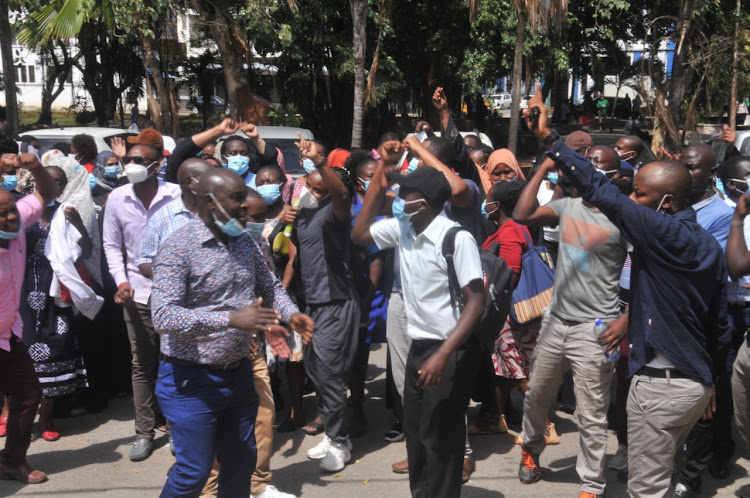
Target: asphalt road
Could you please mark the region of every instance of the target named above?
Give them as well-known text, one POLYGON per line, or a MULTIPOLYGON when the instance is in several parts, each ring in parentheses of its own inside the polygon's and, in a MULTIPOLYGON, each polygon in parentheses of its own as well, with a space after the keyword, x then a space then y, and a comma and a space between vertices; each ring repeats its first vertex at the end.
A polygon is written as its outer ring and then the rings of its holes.
MULTIPOLYGON (((108 409, 99 414, 59 420, 57 424, 63 437, 56 442, 47 442, 39 438, 33 441, 29 453, 29 462, 50 474, 48 483, 26 486, 14 482, 0 481, 0 496, 17 495, 43 497, 151 497, 159 494, 173 460, 164 434, 157 439, 158 449, 145 462, 131 463, 127 456, 134 437, 133 410, 131 398, 112 400, 108 409)), ((375 345, 370 360, 367 409, 369 424, 366 436, 354 440, 353 462, 339 474, 321 474, 317 463, 306 459, 306 451, 317 443, 320 436, 310 437, 301 432, 275 435, 274 473, 273 482, 279 489, 298 495, 327 498, 360 496, 365 497, 409 497, 408 476, 391 473, 391 464, 405 458, 405 443, 386 443, 382 436, 391 427, 392 415, 384 409, 385 365, 385 346, 375 345)), ((463 489, 464 497, 503 497, 562 496, 577 497, 580 489, 575 467, 578 437, 574 417, 558 411, 555 420, 562 444, 548 447, 541 457, 542 481, 532 485, 522 485, 516 476, 521 451, 513 443, 513 436, 521 427, 511 425, 511 433, 502 435, 473 436, 471 440, 476 459, 477 470, 463 489)), ((750 461, 747 449, 739 442, 729 479, 719 482, 706 475, 701 496, 750 496, 750 461)), ((626 497, 626 486, 617 480, 615 472, 607 470, 608 497, 626 497)), ((609 431, 608 454, 614 453, 618 447, 614 433, 609 431)), ((309 416, 313 415, 315 398, 310 394, 305 401, 309 416)), ((280 421, 287 414, 284 410, 278 413, 280 421)), ((473 406, 470 416, 477 410, 473 406)))

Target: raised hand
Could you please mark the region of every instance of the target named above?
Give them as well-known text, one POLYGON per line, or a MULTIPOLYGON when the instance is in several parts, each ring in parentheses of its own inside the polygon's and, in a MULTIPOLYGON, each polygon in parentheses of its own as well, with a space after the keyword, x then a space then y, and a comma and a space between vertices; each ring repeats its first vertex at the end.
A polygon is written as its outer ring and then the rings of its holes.
POLYGON ((384 142, 378 149, 378 152, 381 156, 381 161, 386 165, 393 165, 398 161, 403 154, 404 150, 404 146, 403 143, 397 140, 384 142))
POLYGON ((442 111, 448 109, 448 101, 444 91, 443 87, 437 87, 434 92, 432 97, 432 101, 433 105, 438 111, 442 111))
POLYGON ((126 143, 124 139, 120 137, 113 137, 110 142, 110 147, 113 153, 120 159, 127 155, 127 148, 126 143))
POLYGON ((260 137, 258 129, 254 124, 247 122, 240 124, 239 129, 248 136, 251 140, 255 141, 259 139, 260 137))
POLYGON ((236 132, 240 127, 240 123, 230 118, 226 118, 218 125, 219 130, 220 130, 222 135, 230 135, 236 132))

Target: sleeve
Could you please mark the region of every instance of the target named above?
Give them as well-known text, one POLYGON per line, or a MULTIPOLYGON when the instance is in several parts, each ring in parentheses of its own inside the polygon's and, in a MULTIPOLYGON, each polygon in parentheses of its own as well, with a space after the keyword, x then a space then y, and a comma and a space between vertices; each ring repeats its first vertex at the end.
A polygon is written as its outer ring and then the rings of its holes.
POLYGON ((379 249, 382 250, 390 248, 394 248, 398 246, 401 232, 400 222, 394 218, 389 218, 374 222, 376 223, 370 226, 370 233, 373 240, 379 249))
MULTIPOLYGON (((638 204, 625 195, 603 175, 596 173, 589 160, 573 151, 558 139, 547 154, 552 158, 579 191, 583 199, 591 203, 603 212, 613 224, 619 228, 625 238, 636 248, 643 250, 650 250, 654 244, 663 246, 663 240, 679 240, 675 233, 683 229, 680 222, 671 216, 662 214, 638 204)), ((553 202, 546 205, 552 207, 553 202)))
POLYGON ((152 296, 152 316, 155 329, 160 333, 169 333, 174 334, 183 333, 206 334, 226 330, 229 325, 229 311, 198 311, 184 307, 185 297, 188 292, 188 283, 190 254, 183 254, 183 248, 179 245, 182 239, 170 237, 162 248, 154 262, 152 296))
POLYGON ((152 263, 158 251, 161 241, 161 228, 163 217, 158 213, 168 206, 165 206, 148 220, 146 231, 140 252, 135 261, 135 265, 138 266, 145 263, 152 263))
POLYGON ((478 185, 482 185, 482 180, 474 163, 471 159, 469 155, 462 137, 456 126, 451 116, 446 130, 442 130, 442 136, 448 138, 452 143, 456 152, 456 162, 455 167, 462 179, 468 179, 473 181, 478 185))
POLYGON ((558 220, 561 219, 565 212, 567 207, 570 202, 570 198, 563 198, 555 200, 550 201, 544 206, 548 207, 554 211, 558 218, 558 220))
POLYGON ((192 138, 189 138, 178 142, 172 153, 168 158, 165 176, 165 181, 173 183, 177 183, 177 172, 180 165, 187 159, 196 156, 202 149, 196 145, 192 138))
POLYGON ((454 266, 459 285, 463 288, 471 282, 475 280, 483 280, 483 276, 480 257, 478 247, 474 238, 467 230, 461 230, 456 233, 454 257, 454 266))
POLYGON ((726 375, 727 356, 732 342, 732 330, 729 325, 728 318, 728 306, 727 291, 728 273, 726 265, 723 265, 719 277, 719 282, 723 282, 721 292, 715 293, 709 308, 709 322, 711 325, 711 330, 707 331, 706 344, 707 349, 712 359, 713 373, 714 381, 720 377, 726 375))
POLYGON ((520 273, 522 268, 522 257, 526 243, 526 239, 522 232, 523 228, 517 225, 512 231, 508 231, 507 236, 500 239, 500 246, 499 257, 503 258, 508 267, 514 270, 515 273, 520 273))
POLYGON ((120 202, 116 199, 112 199, 111 195, 107 206, 104 211, 104 217, 102 231, 103 246, 109 271, 115 282, 118 287, 123 283, 128 282, 128 278, 123 257, 123 241, 120 220, 117 214, 120 202))
POLYGON ((248 234, 246 243, 247 242, 255 270, 256 286, 254 290, 256 295, 263 298, 264 307, 268 307, 277 310, 280 314, 284 322, 288 323, 292 315, 299 312, 298 308, 291 300, 288 294, 282 285, 280 280, 271 272, 257 244, 248 234))
MULTIPOLYGON (((733 216, 731 209, 727 209, 725 214, 716 218, 711 225, 712 226, 706 228, 708 232, 712 234, 725 252, 733 216)), ((715 202, 724 202, 718 200, 715 202)))
POLYGON ((43 208, 42 204, 36 196, 32 195, 26 195, 15 203, 24 229, 30 227, 39 220, 43 212, 43 208))

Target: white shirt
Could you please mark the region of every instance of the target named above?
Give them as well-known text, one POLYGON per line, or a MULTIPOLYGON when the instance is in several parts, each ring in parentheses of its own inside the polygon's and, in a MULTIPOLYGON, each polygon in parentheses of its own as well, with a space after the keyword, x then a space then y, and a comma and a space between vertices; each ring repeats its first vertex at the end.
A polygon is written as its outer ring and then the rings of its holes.
MULTIPOLYGON (((537 199, 539 206, 543 206, 552 200, 555 185, 545 179, 540 185, 537 195, 537 199)), ((544 226, 543 228, 544 240, 552 242, 559 242, 559 226, 552 227, 544 226)))
MULTIPOLYGON (((401 280, 407 319, 407 334, 411 339, 422 340, 445 340, 456 326, 460 312, 451 305, 447 263, 442 253, 443 240, 448 229, 458 225, 441 212, 421 234, 417 234, 410 223, 402 223, 393 218, 378 221, 370 227, 371 236, 380 250, 398 247, 399 252, 401 280)), ((463 288, 474 280, 483 279, 480 257, 476 242, 468 231, 459 231, 455 237, 454 265, 459 284, 463 288)))

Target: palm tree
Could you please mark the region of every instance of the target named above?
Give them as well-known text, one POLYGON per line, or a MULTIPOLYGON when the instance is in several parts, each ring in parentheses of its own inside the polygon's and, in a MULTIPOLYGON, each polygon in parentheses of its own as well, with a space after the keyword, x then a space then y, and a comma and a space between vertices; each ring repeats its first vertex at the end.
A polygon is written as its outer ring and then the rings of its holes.
POLYGON ((351 147, 361 147, 362 143, 364 112, 365 79, 364 74, 364 61, 366 49, 366 31, 368 0, 350 0, 350 6, 353 24, 353 45, 354 67, 354 91, 353 112, 352 135, 351 147))
POLYGON ((0 57, 2 57, 4 91, 6 99, 6 120, 10 133, 14 134, 18 131, 19 123, 18 109, 16 91, 16 70, 13 63, 12 46, 12 33, 9 18, 9 0, 0 0, 0 57))

